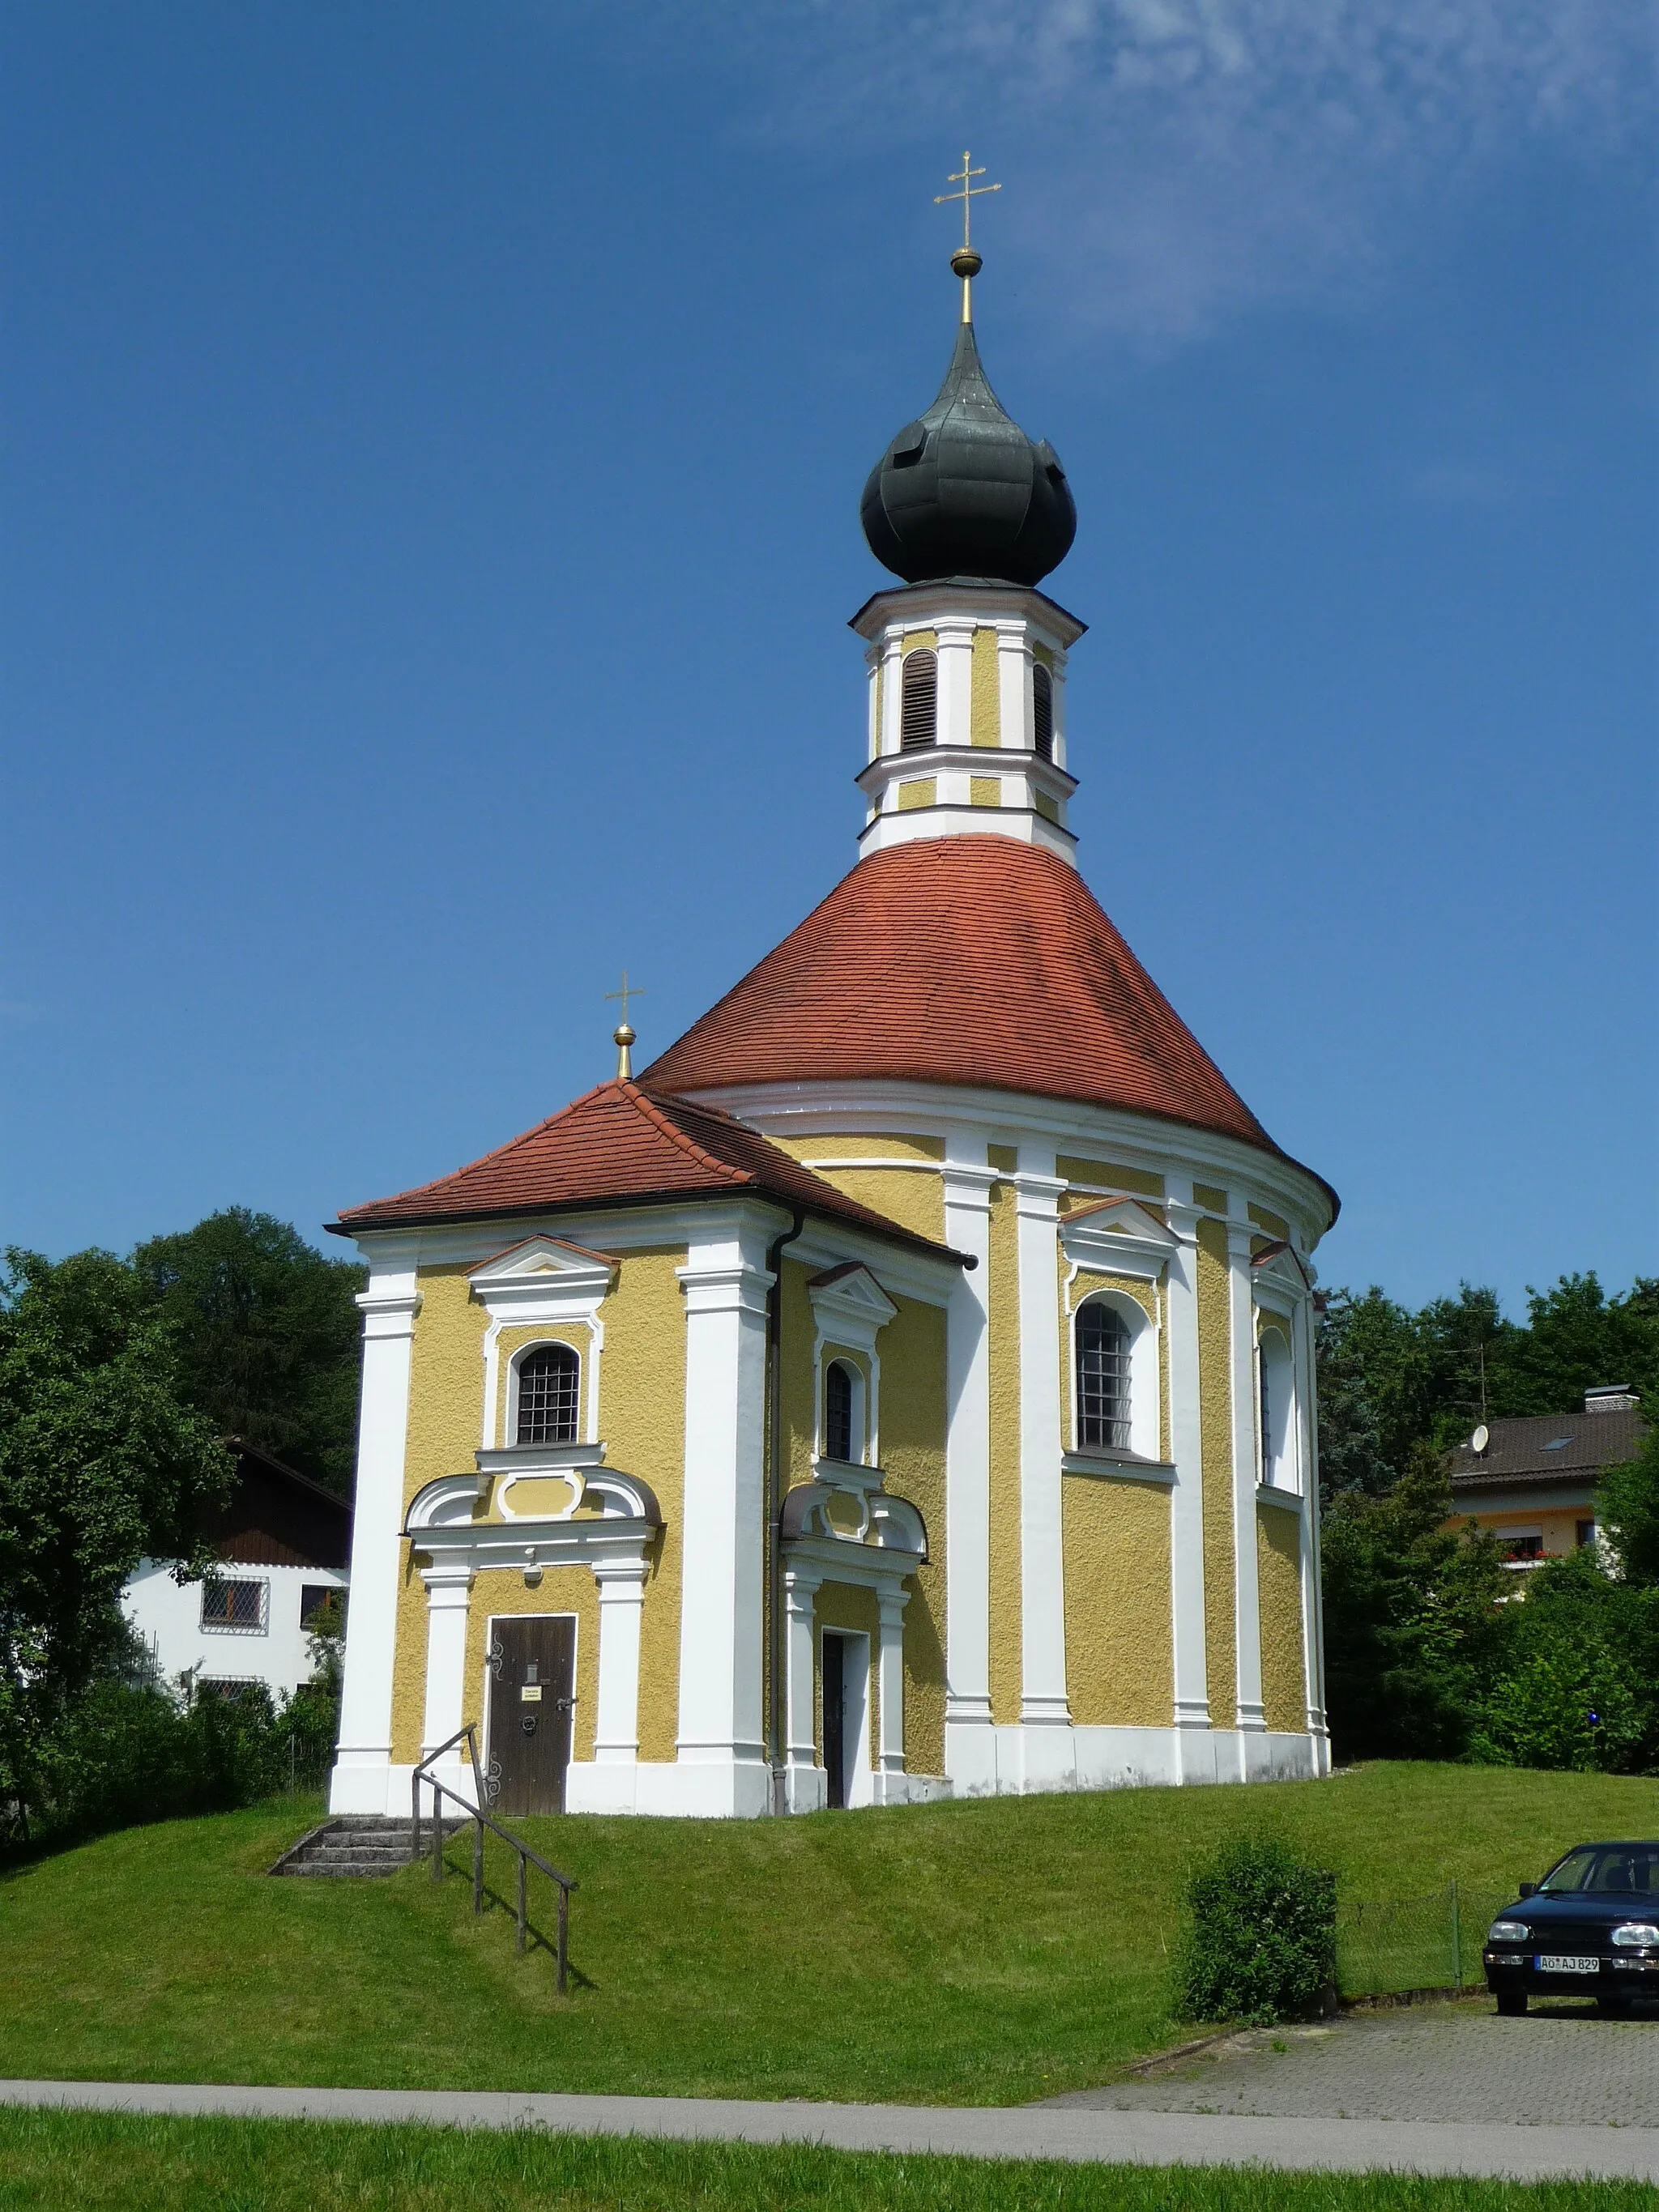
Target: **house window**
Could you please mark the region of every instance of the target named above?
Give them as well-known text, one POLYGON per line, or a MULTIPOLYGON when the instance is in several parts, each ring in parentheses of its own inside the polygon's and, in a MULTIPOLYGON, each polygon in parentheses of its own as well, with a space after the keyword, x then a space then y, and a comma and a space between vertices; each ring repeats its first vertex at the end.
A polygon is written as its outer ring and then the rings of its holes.
POLYGON ((1032 678, 1034 743, 1036 753, 1045 759, 1052 761, 1054 746, 1054 705, 1052 677, 1048 668, 1040 662, 1033 666, 1032 678))
POLYGON ((1596 1522, 1593 1519, 1578 1519, 1576 1523, 1576 1541, 1577 1547, 1583 1548, 1594 1544, 1596 1535, 1596 1522))
POLYGON ((257 1633, 265 1631, 268 1584, 262 1579, 234 1579, 214 1577, 205 1580, 202 1587, 201 1625, 204 1629, 225 1630, 257 1633))
POLYGON ((344 1592, 333 1584, 302 1584, 301 1597, 301 1626, 303 1631, 316 1631, 319 1626, 335 1627, 343 1625, 344 1592))
POLYGON ((937 722, 937 659, 932 649, 922 648, 908 653, 902 661, 901 695, 901 750, 908 751, 931 748, 935 743, 937 722))
POLYGON ((1263 1328, 1258 1342, 1259 1434, 1260 1480, 1264 1485, 1292 1491, 1299 1486, 1294 1454, 1291 1449, 1293 1388, 1291 1359, 1286 1340, 1278 1328, 1263 1328))
POLYGON ((1513 1563, 1527 1562, 1540 1559, 1543 1552, 1542 1536, 1539 1534, 1500 1535, 1499 1541, 1506 1559, 1513 1563))
POLYGON ((519 1445, 571 1443, 578 1441, 580 1360, 574 1350, 565 1344, 542 1346, 526 1353, 519 1364, 515 1441, 519 1445))
POLYGON ((844 1362, 831 1362, 824 1371, 824 1455, 829 1458, 848 1462, 855 1461, 854 1437, 855 1377, 844 1362))
POLYGON ((1079 1444, 1082 1449, 1129 1449, 1131 1425, 1130 1362, 1131 1340, 1127 1322, 1109 1304, 1097 1298, 1083 1304, 1076 1318, 1076 1365, 1079 1444))

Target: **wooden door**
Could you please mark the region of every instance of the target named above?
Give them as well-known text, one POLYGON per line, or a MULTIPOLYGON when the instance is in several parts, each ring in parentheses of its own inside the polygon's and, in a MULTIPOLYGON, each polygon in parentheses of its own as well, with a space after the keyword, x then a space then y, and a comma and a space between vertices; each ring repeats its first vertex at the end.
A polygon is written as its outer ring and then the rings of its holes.
POLYGON ((846 1641, 840 1636, 825 1632, 821 1637, 821 1665, 823 1710, 823 1754, 827 1779, 827 1804, 833 1810, 846 1807, 846 1711, 845 1677, 846 1641))
POLYGON ((496 1618, 492 1624, 489 1652, 489 1750, 493 1809, 504 1815, 563 1812, 567 1771, 571 1753, 574 1697, 575 1619, 572 1615, 496 1618))

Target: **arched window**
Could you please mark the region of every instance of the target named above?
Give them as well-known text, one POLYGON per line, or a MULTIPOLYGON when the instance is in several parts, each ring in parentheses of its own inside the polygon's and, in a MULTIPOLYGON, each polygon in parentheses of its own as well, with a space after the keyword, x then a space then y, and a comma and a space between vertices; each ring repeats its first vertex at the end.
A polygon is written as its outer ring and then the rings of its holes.
POLYGON ((857 1395, 855 1376, 844 1363, 835 1360, 825 1368, 823 1382, 824 1410, 823 1414, 824 1456, 850 1463, 859 1456, 854 1449, 854 1413, 857 1395))
POLYGON ((580 1362, 576 1351, 562 1343, 539 1346, 527 1353, 519 1364, 515 1441, 520 1445, 573 1443, 579 1440, 579 1398, 580 1362))
POLYGON ((1034 665, 1032 673, 1033 718, 1035 751, 1042 758, 1052 761, 1054 750, 1054 702, 1052 677, 1047 666, 1039 662, 1034 665))
POLYGON ((1293 1368, 1287 1340, 1278 1328, 1263 1328, 1258 1347, 1260 1403, 1261 1479, 1264 1484, 1288 1490, 1297 1488, 1298 1480, 1291 1443, 1294 1395, 1293 1368))
POLYGON ((1131 1421, 1130 1364, 1131 1341, 1128 1324, 1112 1305, 1097 1298, 1083 1304, 1076 1316, 1076 1371, 1078 1441, 1081 1449, 1127 1450, 1130 1445, 1131 1421))
POLYGON ((901 694, 901 750, 907 751, 930 748, 934 744, 937 727, 937 659, 932 649, 921 648, 908 653, 902 661, 901 694))

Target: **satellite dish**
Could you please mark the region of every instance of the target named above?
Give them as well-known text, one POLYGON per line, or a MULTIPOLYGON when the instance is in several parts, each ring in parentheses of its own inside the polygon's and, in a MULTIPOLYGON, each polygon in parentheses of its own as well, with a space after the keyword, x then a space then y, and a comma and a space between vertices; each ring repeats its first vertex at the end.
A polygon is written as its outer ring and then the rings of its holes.
POLYGON ((1486 1424, 1483 1423, 1476 1427, 1470 1439, 1471 1449, 1477 1454, 1485 1453, 1490 1440, 1490 1431, 1486 1424))

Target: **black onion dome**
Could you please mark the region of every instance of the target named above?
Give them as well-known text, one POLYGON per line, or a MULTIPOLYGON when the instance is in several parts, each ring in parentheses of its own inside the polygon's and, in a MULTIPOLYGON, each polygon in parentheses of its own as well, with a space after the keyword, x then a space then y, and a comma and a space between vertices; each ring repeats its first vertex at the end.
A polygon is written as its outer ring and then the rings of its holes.
POLYGON ((862 526, 872 550, 884 565, 911 584, 948 577, 975 577, 1034 586, 1065 557, 1076 535, 1076 507, 1057 455, 1047 441, 1035 442, 1006 415, 983 374, 971 324, 963 322, 940 393, 925 414, 897 433, 866 483, 861 503, 862 526))

